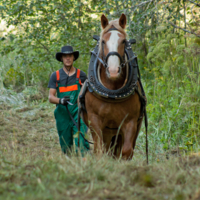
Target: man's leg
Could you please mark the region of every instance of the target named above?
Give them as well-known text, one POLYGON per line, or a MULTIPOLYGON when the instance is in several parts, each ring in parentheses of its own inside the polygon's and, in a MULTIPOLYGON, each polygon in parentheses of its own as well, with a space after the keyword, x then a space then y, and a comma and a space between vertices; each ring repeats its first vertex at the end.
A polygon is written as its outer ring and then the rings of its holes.
POLYGON ((58 131, 59 135, 59 139, 61 147, 63 153, 65 153, 69 154, 71 152, 73 144, 72 128, 70 125, 64 130, 60 131, 58 131))
MULTIPOLYGON (((79 140, 80 144, 79 143, 80 147, 80 150, 82 154, 83 156, 84 154, 84 152, 88 151, 90 149, 89 144, 89 143, 85 141, 83 137, 87 131, 87 127, 83 122, 81 119, 80 124, 80 130, 83 135, 83 136, 80 134, 80 142, 79 140)), ((77 150, 78 148, 78 134, 76 138, 75 136, 75 144, 77 150)), ((75 134, 79 131, 78 130, 74 124, 73 129, 73 134, 75 134)))

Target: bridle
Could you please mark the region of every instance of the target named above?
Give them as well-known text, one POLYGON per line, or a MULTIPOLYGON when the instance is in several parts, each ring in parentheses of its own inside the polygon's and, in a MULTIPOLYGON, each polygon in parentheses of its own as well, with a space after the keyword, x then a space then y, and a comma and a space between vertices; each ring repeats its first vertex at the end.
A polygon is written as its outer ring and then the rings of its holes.
MULTIPOLYGON (((117 55, 120 60, 120 71, 121 69, 121 68, 125 67, 127 63, 128 63, 137 57, 135 55, 129 59, 130 60, 125 61, 125 51, 127 40, 125 42, 124 54, 122 59, 122 56, 116 51, 109 52, 105 57, 104 50, 104 44, 103 40, 101 44, 102 46, 102 55, 103 59, 102 60, 99 56, 99 54, 97 55, 94 51, 90 52, 95 55, 97 58, 102 64, 105 68, 108 68, 108 64, 107 62, 109 57, 115 55, 116 57, 117 55)), ((119 30, 117 29, 114 27, 115 28, 110 28, 107 32, 114 30, 118 30, 117 31, 119 30)))

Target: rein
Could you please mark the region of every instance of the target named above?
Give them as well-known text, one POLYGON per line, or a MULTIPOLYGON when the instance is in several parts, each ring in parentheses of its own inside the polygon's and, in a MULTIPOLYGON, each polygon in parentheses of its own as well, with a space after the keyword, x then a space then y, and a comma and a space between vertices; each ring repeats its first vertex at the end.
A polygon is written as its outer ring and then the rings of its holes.
MULTIPOLYGON (((89 141, 85 138, 83 134, 80 130, 80 120, 79 122, 78 120, 78 125, 75 120, 71 114, 66 104, 66 109, 72 121, 78 130, 78 133, 79 133, 80 133, 83 138, 85 141, 86 142, 91 143, 89 144, 94 144, 94 143, 89 141)), ((78 145, 80 148, 80 142, 79 141, 80 139, 79 134, 78 134, 78 145)), ((79 118, 80 114, 78 112, 78 117, 79 119, 77 120, 81 119, 79 118)), ((89 150, 87 147, 86 148, 89 150)))

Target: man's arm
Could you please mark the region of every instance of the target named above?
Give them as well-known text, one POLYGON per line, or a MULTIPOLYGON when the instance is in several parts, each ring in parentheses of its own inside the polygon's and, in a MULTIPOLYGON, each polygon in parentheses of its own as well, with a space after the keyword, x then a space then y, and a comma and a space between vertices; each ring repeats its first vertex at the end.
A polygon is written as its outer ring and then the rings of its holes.
POLYGON ((70 100, 70 96, 65 96, 62 98, 58 98, 54 95, 56 95, 56 89, 52 88, 50 88, 49 93, 49 102, 55 104, 61 104, 66 106, 70 100))
POLYGON ((49 93, 49 102, 55 104, 59 104, 59 101, 60 99, 56 97, 56 89, 52 88, 50 88, 49 93))

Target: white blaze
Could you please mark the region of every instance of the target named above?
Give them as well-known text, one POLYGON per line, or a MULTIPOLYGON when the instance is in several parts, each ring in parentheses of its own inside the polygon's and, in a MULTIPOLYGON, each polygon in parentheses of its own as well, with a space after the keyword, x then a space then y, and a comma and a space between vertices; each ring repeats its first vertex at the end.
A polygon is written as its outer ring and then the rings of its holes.
MULTIPOLYGON (((111 31, 111 35, 108 42, 107 41, 107 46, 109 50, 109 52, 115 51, 113 52, 118 52, 118 40, 119 38, 118 33, 120 32, 116 31, 111 31)), ((108 63, 109 71, 109 72, 113 73, 117 73, 118 71, 118 67, 120 66, 120 62, 119 57, 115 55, 110 55, 112 56, 109 56, 107 63, 108 63)))

